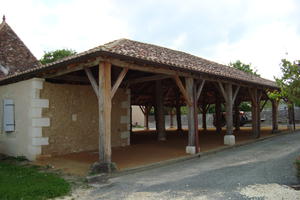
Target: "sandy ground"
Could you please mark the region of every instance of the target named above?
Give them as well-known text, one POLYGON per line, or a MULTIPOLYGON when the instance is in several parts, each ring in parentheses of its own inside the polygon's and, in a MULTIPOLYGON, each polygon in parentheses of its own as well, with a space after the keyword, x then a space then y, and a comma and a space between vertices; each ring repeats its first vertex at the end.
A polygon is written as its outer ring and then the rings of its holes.
MULTIPOLYGON (((162 161, 186 156, 185 147, 187 146, 188 136, 186 129, 182 135, 174 131, 171 130, 167 132, 167 141, 157 141, 157 136, 155 131, 139 131, 132 134, 130 146, 122 147, 112 148, 112 161, 115 162, 119 170, 140 166, 162 161)), ((75 153, 39 160, 33 164, 39 165, 50 166, 54 168, 63 170, 65 173, 83 176, 87 175, 90 165, 98 160, 98 151, 92 151, 75 153)), ((224 147, 223 138, 226 130, 223 130, 222 134, 217 134, 213 129, 209 129, 206 131, 200 130, 199 135, 200 151, 204 152, 224 147)), ((243 127, 239 132, 235 131, 236 141, 237 144, 246 143, 255 140, 252 136, 251 132, 251 128, 243 127)), ((262 128, 261 134, 261 138, 272 137, 273 135, 270 128, 262 128)))
POLYGON ((300 200, 300 191, 297 191, 289 187, 284 185, 274 184, 259 184, 255 185, 250 185, 240 190, 240 194, 241 194, 249 198, 262 198, 266 200, 300 200))
POLYGON ((299 200, 300 196, 300 191, 294 190, 286 185, 295 185, 300 183, 296 176, 296 169, 293 163, 300 154, 300 132, 296 132, 243 146, 237 148, 233 148, 203 157, 148 170, 112 178, 105 184, 96 184, 91 188, 86 189, 82 188, 76 190, 71 194, 73 195, 58 199, 68 200, 75 199, 98 200, 102 199, 109 200, 122 199, 133 200, 138 199, 148 200, 159 199, 163 200, 172 199, 179 200, 183 199, 202 200, 220 200, 229 199, 233 200, 250 199, 299 200))

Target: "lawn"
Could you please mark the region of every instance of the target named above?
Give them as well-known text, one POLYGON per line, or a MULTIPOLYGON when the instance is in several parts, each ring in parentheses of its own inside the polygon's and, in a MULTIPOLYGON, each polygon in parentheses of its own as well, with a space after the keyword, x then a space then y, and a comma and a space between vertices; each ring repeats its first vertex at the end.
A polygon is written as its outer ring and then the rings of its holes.
POLYGON ((62 196, 68 194, 71 188, 70 184, 56 174, 50 173, 40 172, 36 167, 28 166, 21 166, 11 163, 0 161, 0 199, 3 200, 42 200, 55 197, 62 196))

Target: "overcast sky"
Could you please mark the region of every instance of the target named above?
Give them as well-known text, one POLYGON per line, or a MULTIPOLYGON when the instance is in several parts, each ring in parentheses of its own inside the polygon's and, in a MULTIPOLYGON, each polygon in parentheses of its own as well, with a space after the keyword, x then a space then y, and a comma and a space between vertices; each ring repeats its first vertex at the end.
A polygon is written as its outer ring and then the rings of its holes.
POLYGON ((90 0, 0 0, 0 15, 6 14, 7 22, 21 38, 37 58, 41 57, 44 51, 54 50, 62 48, 70 48, 80 52, 119 38, 126 38, 163 46, 183 51, 224 64, 234 61, 238 59, 245 63, 251 63, 263 77, 270 79, 280 74, 279 62, 283 57, 291 60, 300 59, 300 1, 292 0, 196 0, 90 0))

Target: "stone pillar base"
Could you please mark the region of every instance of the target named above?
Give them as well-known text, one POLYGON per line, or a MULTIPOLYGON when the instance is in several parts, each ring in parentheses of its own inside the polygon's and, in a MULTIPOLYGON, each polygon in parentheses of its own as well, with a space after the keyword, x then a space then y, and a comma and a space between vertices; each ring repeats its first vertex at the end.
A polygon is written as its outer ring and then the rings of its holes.
POLYGON ((235 145, 235 136, 233 135, 225 135, 224 138, 224 144, 227 145, 235 145))
POLYGON ((186 146, 186 153, 191 154, 195 154, 196 152, 196 147, 194 146, 186 146))

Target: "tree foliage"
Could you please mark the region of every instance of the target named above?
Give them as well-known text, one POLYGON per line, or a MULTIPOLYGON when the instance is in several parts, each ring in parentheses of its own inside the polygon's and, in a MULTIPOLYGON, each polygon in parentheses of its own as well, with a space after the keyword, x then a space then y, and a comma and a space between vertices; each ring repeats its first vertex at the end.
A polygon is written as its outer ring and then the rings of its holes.
POLYGON ((247 64, 243 63, 239 60, 237 60, 237 61, 229 63, 229 67, 230 66, 239 70, 243 71, 247 73, 252 74, 256 76, 260 76, 257 72, 257 70, 252 68, 251 64, 247 64))
MULTIPOLYGON (((238 60, 234 62, 232 62, 228 65, 239 70, 243 71, 247 73, 252 74, 256 76, 260 76, 261 75, 257 73, 257 70, 253 69, 251 65, 252 64, 247 64, 243 63, 239 60, 238 60)), ((248 102, 242 102, 239 107, 240 107, 241 112, 242 111, 246 111, 245 112, 251 111, 251 104, 248 102)))
POLYGON ((76 53, 76 51, 71 49, 58 49, 60 50, 49 51, 45 51, 44 54, 40 60, 40 61, 42 64, 46 64, 54 62, 61 59, 69 56, 77 54, 76 53))
POLYGON ((279 78, 275 78, 277 85, 279 86, 281 90, 278 94, 274 93, 270 94, 272 98, 280 97, 285 99, 287 101, 293 102, 297 104, 300 104, 300 61, 296 61, 292 62, 285 59, 281 59, 281 65, 280 67, 282 72, 282 76, 279 78))

